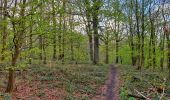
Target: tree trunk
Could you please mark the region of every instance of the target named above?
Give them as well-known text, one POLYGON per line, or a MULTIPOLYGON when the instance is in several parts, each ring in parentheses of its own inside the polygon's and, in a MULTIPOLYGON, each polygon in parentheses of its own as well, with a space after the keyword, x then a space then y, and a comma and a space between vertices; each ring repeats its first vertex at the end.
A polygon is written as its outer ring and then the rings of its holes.
POLYGON ((94 55, 93 62, 94 64, 98 64, 99 60, 99 42, 98 29, 98 18, 97 17, 99 16, 94 15, 93 18, 93 22, 94 36, 94 55))
POLYGON ((119 53, 118 55, 119 49, 119 44, 117 43, 119 43, 117 39, 116 42, 116 64, 120 63, 119 62, 119 53))
MULTIPOLYGON (((25 8, 26 0, 23 0, 22 3, 23 5, 20 12, 20 18, 21 18, 23 19, 19 20, 21 24, 19 24, 20 30, 19 29, 16 33, 15 26, 15 24, 13 24, 14 32, 14 39, 13 37, 14 47, 15 47, 14 50, 14 54, 12 55, 12 59, 11 66, 13 67, 9 68, 8 84, 6 90, 7 93, 11 93, 13 91, 15 82, 15 74, 14 76, 15 72, 15 69, 17 61, 19 57, 21 51, 20 50, 22 46, 23 42, 23 38, 25 31, 25 23, 24 19, 25 13, 25 8)), ((15 4, 17 3, 15 0, 15 4)))
POLYGON ((105 55, 106 53, 105 57, 106 55, 105 62, 107 65, 109 62, 109 46, 108 42, 105 43, 105 48, 106 50, 104 51, 106 52, 105 55))
POLYGON ((167 45, 167 50, 168 48, 167 52, 168 50, 167 55, 167 66, 169 73, 168 79, 169 78, 170 80, 170 41, 169 37, 170 33, 168 30, 166 33, 167 45))
POLYGON ((57 59, 56 54, 57 49, 56 51, 57 48, 55 47, 57 47, 56 42, 56 35, 54 35, 53 42, 53 60, 56 60, 57 59))
POLYGON ((61 54, 62 56, 62 48, 61 50, 62 45, 60 44, 62 44, 61 40, 62 36, 61 37, 62 32, 61 28, 62 30, 62 18, 61 20, 62 15, 60 13, 59 24, 59 28, 60 32, 59 30, 58 40, 59 48, 58 49, 59 53, 58 60, 61 60, 62 59, 61 54))
POLYGON ((89 49, 90 57, 90 61, 93 62, 93 56, 94 56, 93 52, 94 54, 93 49, 93 35, 92 31, 91 27, 92 29, 91 24, 91 12, 90 1, 89 0, 85 0, 86 11, 86 15, 87 21, 86 31, 88 35, 88 40, 89 38, 88 42, 89 40, 89 49))
POLYGON ((90 60, 93 61, 93 41, 92 34, 90 32, 88 36, 89 38, 89 42, 90 54, 90 60))
POLYGON ((41 34, 39 37, 39 47, 40 51, 39 55, 41 62, 43 59, 43 39, 41 34))
POLYGON ((55 5, 53 4, 55 4, 54 0, 52 1, 52 5, 53 15, 52 13, 53 17, 53 28, 54 32, 53 35, 54 33, 53 40, 53 60, 56 60, 57 59, 56 54, 56 50, 57 52, 56 47, 56 42, 57 40, 56 39, 57 35, 56 37, 57 32, 56 34, 56 27, 57 29, 56 25, 57 27, 56 20, 56 14, 55 5))
POLYGON ((66 25, 66 0, 63 0, 63 9, 64 13, 62 14, 63 16, 62 15, 63 19, 63 24, 62 37, 62 64, 64 64, 65 60, 65 39, 66 25))
POLYGON ((144 64, 144 37, 145 27, 145 23, 144 25, 145 19, 144 20, 145 16, 144 14, 146 13, 144 13, 145 9, 145 2, 146 1, 142 0, 142 18, 141 23, 142 21, 142 26, 141 39, 141 55, 140 62, 140 66, 143 66, 144 64))
POLYGON ((47 64, 47 60, 46 49, 45 40, 46 42, 45 37, 43 37, 42 44, 43 57, 43 63, 46 64, 47 64))
POLYGON ((148 49, 149 47, 148 54, 148 63, 147 67, 148 69, 151 65, 152 67, 152 51, 151 53, 152 47, 152 33, 150 36, 149 44, 148 49))
POLYGON ((133 6, 132 7, 133 3, 133 2, 134 1, 130 0, 130 7, 129 16, 130 14, 129 19, 129 25, 130 39, 129 37, 130 42, 131 52, 131 56, 132 66, 135 66, 136 62, 135 55, 135 51, 134 38, 133 24, 132 16, 133 16, 132 12, 133 6))
POLYGON ((116 42, 116 64, 120 63, 119 62, 119 59, 121 59, 119 56, 119 34, 120 28, 119 30, 120 24, 120 22, 119 19, 117 25, 116 25, 116 20, 115 22, 115 29, 116 31, 116 26, 117 26, 118 26, 117 29, 116 34, 115 32, 116 36, 115 34, 116 42))
POLYGON ((3 27, 2 41, 2 49, 1 53, 2 57, 1 55, 1 61, 4 61, 5 59, 5 54, 6 46, 7 42, 6 44, 7 40, 7 24, 6 26, 7 22, 7 15, 6 17, 7 10, 6 12, 7 8, 7 0, 4 0, 4 4, 3 11, 4 15, 3 16, 3 24, 4 22, 3 27))
POLYGON ((153 63, 153 67, 155 70, 156 66, 156 36, 154 31, 154 36, 152 40, 154 41, 152 41, 153 51, 153 58, 152 59, 153 63))
POLYGON ((163 55, 165 55, 164 51, 165 45, 165 34, 164 32, 162 37, 161 35, 162 40, 161 38, 160 49, 161 52, 160 65, 162 72, 164 68, 164 62, 165 56, 163 55))
MULTIPOLYGON (((31 50, 33 46, 33 42, 32 37, 33 37, 32 33, 33 29, 33 25, 32 20, 33 22, 32 17, 31 15, 31 19, 30 26, 31 24, 30 29, 30 34, 29 41, 30 43, 29 50, 31 50)), ((32 51, 29 56, 29 64, 33 63, 32 62, 32 51)))
POLYGON ((98 13, 100 8, 98 4, 97 6, 97 3, 100 3, 95 0, 92 2, 94 3, 93 6, 93 12, 92 17, 93 15, 93 22, 92 20, 93 26, 94 33, 93 31, 94 35, 94 51, 93 64, 98 64, 99 60, 99 41, 98 26, 99 21, 98 18, 98 13))
POLYGON ((136 22, 137 34, 137 38, 138 36, 137 41, 138 41, 137 46, 137 52, 138 50, 137 56, 137 60, 136 65, 138 70, 142 69, 141 68, 140 61, 140 51, 141 43, 140 45, 141 41, 139 40, 141 40, 140 36, 140 32, 139 19, 139 13, 138 8, 139 10, 138 1, 139 0, 136 0, 136 5, 135 3, 136 9, 135 14, 136 18, 136 22))
POLYGON ((154 19, 151 18, 150 20, 151 26, 151 36, 152 50, 152 66, 154 70, 156 67, 156 38, 154 24, 154 19))
POLYGON ((130 40, 131 52, 131 56, 132 66, 135 66, 136 62, 134 53, 135 51, 134 46, 134 42, 133 35, 134 37, 132 27, 132 23, 130 23, 130 40))
POLYGON ((167 40, 168 44, 167 42, 168 46, 168 56, 167 54, 168 58, 168 63, 167 66, 168 64, 169 76, 169 80, 170 78, 170 41, 168 33, 167 35, 167 40))
MULTIPOLYGON (((11 93, 13 91, 15 82, 15 77, 14 73, 15 75, 15 70, 13 68, 9 68, 9 73, 8 80, 8 84, 6 89, 6 93, 11 93)), ((20 52, 19 49, 19 45, 16 45, 15 48, 14 55, 12 57, 12 62, 11 63, 12 67, 16 67, 17 60, 19 57, 20 52)))
POLYGON ((74 52, 73 41, 71 39, 70 43, 71 43, 70 47, 71 45, 71 60, 74 61, 74 52))
MULTIPOLYGON (((29 48, 31 51, 32 47, 33 43, 32 39, 32 35, 31 33, 29 40, 30 38, 30 46, 29 48)), ((32 52, 31 52, 29 58, 29 64, 33 63, 32 62, 32 52)), ((31 28, 31 30, 32 30, 32 29, 31 28)), ((32 31, 31 32, 32 34, 32 31)))

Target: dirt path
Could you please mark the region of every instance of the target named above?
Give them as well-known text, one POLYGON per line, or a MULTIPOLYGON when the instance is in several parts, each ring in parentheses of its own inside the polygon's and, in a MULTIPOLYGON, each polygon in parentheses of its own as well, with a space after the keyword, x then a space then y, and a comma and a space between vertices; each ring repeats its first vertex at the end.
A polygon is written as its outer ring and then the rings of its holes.
POLYGON ((106 93, 106 100, 118 100, 117 95, 119 95, 115 92, 118 92, 114 89, 116 89, 117 82, 116 78, 117 74, 117 70, 115 66, 113 65, 111 65, 110 75, 109 76, 108 83, 106 83, 107 88, 106 93))
POLYGON ((111 65, 110 66, 110 71, 108 76, 108 80, 106 81, 105 86, 104 84, 101 88, 100 86, 99 92, 100 91, 97 96, 96 96, 91 100, 119 100, 119 79, 118 70, 114 64, 113 64, 111 65))

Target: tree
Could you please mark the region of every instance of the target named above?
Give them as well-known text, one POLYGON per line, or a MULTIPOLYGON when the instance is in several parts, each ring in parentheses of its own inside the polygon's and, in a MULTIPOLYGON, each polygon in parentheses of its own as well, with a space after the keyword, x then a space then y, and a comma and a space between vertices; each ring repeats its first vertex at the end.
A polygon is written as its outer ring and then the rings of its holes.
POLYGON ((100 0, 93 0, 93 4, 92 11, 93 9, 92 13, 92 17, 93 21, 92 22, 93 26, 93 30, 94 40, 93 39, 94 43, 94 53, 93 60, 93 64, 98 64, 99 60, 99 38, 98 29, 99 21, 98 16, 99 18, 99 12, 101 11, 99 11, 102 5, 102 1, 100 0))
MULTIPOLYGON (((13 40, 14 48, 14 52, 12 56, 11 68, 9 68, 9 76, 8 85, 6 91, 7 92, 12 92, 14 87, 14 83, 15 79, 14 72, 16 65, 18 59, 21 52, 22 42, 23 44, 23 39, 25 31, 25 21, 24 17, 25 17, 26 0, 24 0, 20 3, 22 3, 21 9, 19 14, 19 18, 15 19, 20 23, 15 24, 17 23, 13 21, 15 20, 11 20, 12 22, 14 35, 13 40), (18 30, 17 28, 18 26, 18 30)), ((15 1, 15 6, 16 8, 17 1, 15 1)), ((15 14, 15 12, 12 13, 15 14)))

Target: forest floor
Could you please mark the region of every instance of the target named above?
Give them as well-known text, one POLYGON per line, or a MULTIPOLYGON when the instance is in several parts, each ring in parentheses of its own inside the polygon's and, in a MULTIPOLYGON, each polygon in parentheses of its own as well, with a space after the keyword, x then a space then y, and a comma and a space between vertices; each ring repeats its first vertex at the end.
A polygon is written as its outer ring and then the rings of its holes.
MULTIPOLYGON (((87 64, 76 64, 56 65, 57 64, 51 65, 35 64, 27 68, 27 70, 21 72, 17 72, 16 75, 15 85, 16 87, 13 93, 9 95, 5 95, 5 97, 9 97, 8 96, 12 97, 12 100, 65 100, 96 100, 94 99, 98 96, 104 87, 107 95, 102 96, 106 98, 109 98, 108 100, 115 100, 117 99, 109 99, 111 98, 115 96, 111 90, 113 85, 115 85, 116 73, 116 68, 112 66, 110 74, 108 75, 110 69, 108 65, 96 65, 98 66, 87 64), (107 78, 108 79, 109 76, 109 80, 107 85, 106 83, 107 78), (111 82, 115 82, 112 85, 111 82), (105 88, 105 87, 109 87, 110 88, 105 88)), ((0 79, 1 77, 0 84, 0 97, 2 97, 1 95, 4 95, 5 88, 7 84, 7 71, 5 72, 0 72, 0 79)), ((107 99, 105 99, 101 97, 100 99, 95 99, 98 100, 105 100, 107 99)))
POLYGON ((166 69, 163 70, 165 71, 161 71, 160 68, 158 68, 154 70, 151 68, 145 69, 147 68, 142 68, 141 70, 137 70, 135 66, 127 65, 122 65, 119 67, 120 71, 121 86, 120 91, 120 100, 135 100, 140 98, 142 100, 142 99, 146 100, 146 98, 149 100, 170 100, 169 96, 170 92, 170 80, 168 80, 168 70, 166 69))

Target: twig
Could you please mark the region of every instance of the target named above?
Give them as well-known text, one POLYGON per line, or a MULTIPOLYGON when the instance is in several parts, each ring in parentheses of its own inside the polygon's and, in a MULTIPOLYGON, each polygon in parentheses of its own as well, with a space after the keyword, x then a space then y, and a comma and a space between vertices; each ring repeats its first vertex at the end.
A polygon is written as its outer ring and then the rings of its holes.
POLYGON ((142 93, 135 89, 134 89, 136 92, 147 100, 151 100, 152 99, 148 98, 142 94, 142 93))
MULTIPOLYGON (((163 91, 160 98, 159 99, 159 100, 163 100, 162 99, 165 93, 165 88, 163 86, 163 91)), ((167 83, 166 82, 166 79, 164 79, 164 83, 163 84, 167 83)))
POLYGON ((163 94, 162 92, 161 96, 159 100, 163 100, 162 99, 165 93, 165 88, 163 88, 163 94))

